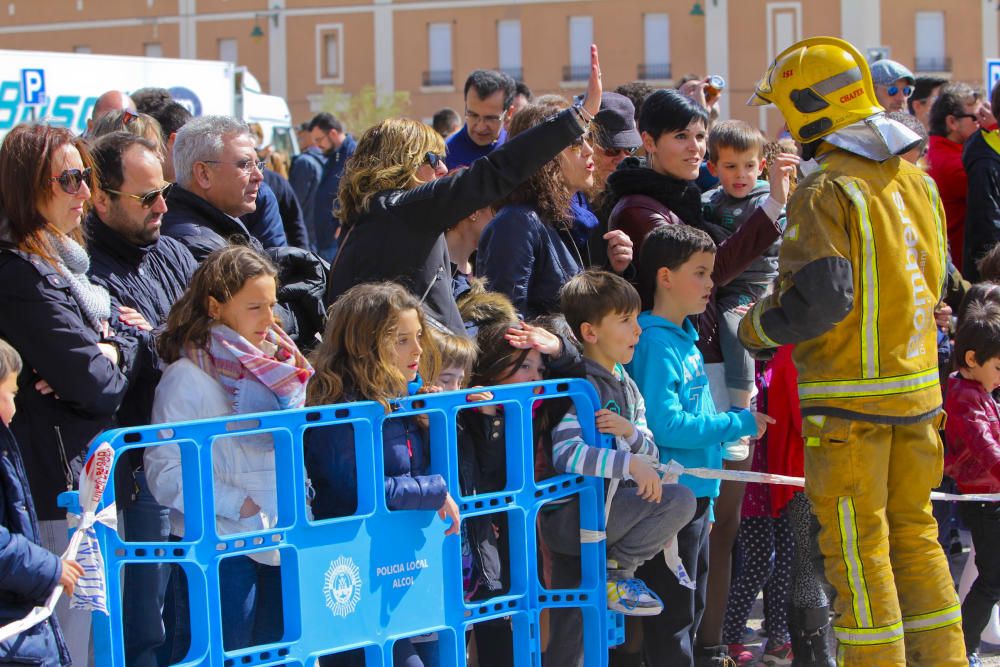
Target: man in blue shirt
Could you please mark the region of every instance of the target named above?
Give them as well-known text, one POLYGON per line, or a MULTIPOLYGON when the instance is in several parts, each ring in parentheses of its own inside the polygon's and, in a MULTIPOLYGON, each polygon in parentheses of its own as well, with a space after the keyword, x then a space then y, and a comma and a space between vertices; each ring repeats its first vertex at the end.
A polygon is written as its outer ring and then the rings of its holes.
POLYGON ((345 132, 343 125, 334 115, 322 111, 309 122, 309 131, 314 143, 323 153, 326 160, 319 183, 316 188, 313 209, 313 220, 311 228, 315 230, 315 243, 319 256, 331 263, 338 247, 337 233, 340 223, 333 213, 340 182, 346 161, 354 152, 357 145, 355 139, 345 132))
POLYGON ((449 169, 469 165, 476 159, 486 155, 504 142, 506 135, 503 125, 507 116, 513 113, 512 105, 517 85, 511 77, 501 72, 492 70, 475 70, 468 76, 464 87, 466 123, 461 130, 451 136, 446 142, 446 162, 449 169))

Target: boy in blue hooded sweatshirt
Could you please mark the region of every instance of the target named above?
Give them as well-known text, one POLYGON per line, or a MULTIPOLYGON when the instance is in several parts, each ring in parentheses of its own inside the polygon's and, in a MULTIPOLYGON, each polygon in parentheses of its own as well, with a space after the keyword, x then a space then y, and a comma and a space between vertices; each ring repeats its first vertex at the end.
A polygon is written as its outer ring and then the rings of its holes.
MULTIPOLYGON (((769 416, 747 410, 716 414, 702 357, 697 347, 698 334, 689 316, 702 314, 710 300, 716 248, 711 238, 703 231, 683 224, 662 226, 651 231, 644 240, 640 257, 641 283, 654 286, 653 309, 638 316, 642 332, 629 370, 647 405, 647 420, 663 463, 672 459, 687 467, 722 468, 722 444, 745 436, 760 437, 773 420, 769 416)), ((679 481, 690 488, 698 500, 694 517, 677 534, 679 556, 689 576, 695 583, 694 591, 682 586, 661 558, 650 559, 636 573, 666 604, 660 616, 644 618, 643 653, 647 666, 712 665, 728 654, 723 646, 694 648, 695 637, 705 605, 708 565, 708 538, 712 517, 711 504, 719 492, 719 482, 683 475, 679 481)))

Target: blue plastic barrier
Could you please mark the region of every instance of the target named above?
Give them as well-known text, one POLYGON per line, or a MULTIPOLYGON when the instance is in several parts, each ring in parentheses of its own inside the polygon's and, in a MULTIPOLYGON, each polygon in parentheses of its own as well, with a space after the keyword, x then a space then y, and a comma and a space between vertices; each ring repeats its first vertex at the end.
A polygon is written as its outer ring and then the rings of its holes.
MULTIPOLYGON (((403 400, 399 411, 386 415, 378 403, 358 403, 152 427, 109 431, 94 441, 111 443, 118 461, 126 450, 178 443, 182 451, 186 534, 182 542, 126 542, 115 532, 97 525, 107 575, 109 616, 93 614, 96 665, 124 667, 121 568, 130 564, 171 563, 183 568, 188 582, 192 639, 184 665, 316 665, 316 657, 362 648, 369 667, 392 665, 392 644, 398 640, 437 631, 441 666, 465 666, 465 631, 473 623, 509 616, 513 630, 516 667, 541 665, 539 613, 547 607, 577 607, 583 612, 586 666, 606 666, 608 646, 621 643, 622 618, 606 609, 604 542, 582 544, 582 582, 575 590, 547 590, 540 584, 536 518, 543 504, 574 493, 580 495, 581 529, 604 530, 602 480, 565 475, 535 483, 531 408, 537 400, 567 396, 575 402, 589 442, 598 441, 592 415, 598 407, 594 388, 582 380, 495 387, 493 404, 503 404, 507 431, 507 488, 498 493, 464 497, 459 492, 455 419, 459 410, 483 404, 468 404, 465 392, 422 395, 403 400), (506 595, 467 605, 463 600, 460 538, 444 536, 445 524, 431 511, 388 511, 384 496, 381 430, 384 420, 417 413, 429 416, 432 471, 444 476, 464 518, 486 514, 506 514, 509 535, 510 587, 506 595), (266 433, 273 436, 278 494, 278 527, 268 531, 218 536, 215 527, 212 455, 214 438, 266 433), (280 550, 285 634, 279 643, 226 652, 222 643, 218 574, 220 559, 275 549, 280 550), (312 522, 306 517, 306 483, 302 439, 306 429, 340 423, 353 424, 358 468, 358 513, 347 517, 312 522)), ((109 485, 102 504, 114 502, 114 489, 109 485)))

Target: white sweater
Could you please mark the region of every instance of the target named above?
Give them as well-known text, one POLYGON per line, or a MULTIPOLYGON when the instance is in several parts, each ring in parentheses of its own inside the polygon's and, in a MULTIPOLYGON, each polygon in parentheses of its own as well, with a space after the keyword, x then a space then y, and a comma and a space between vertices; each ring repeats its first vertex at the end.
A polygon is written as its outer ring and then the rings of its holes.
MULTIPOLYGON (((212 473, 214 480, 216 529, 219 536, 269 529, 277 523, 276 483, 273 439, 269 434, 218 438, 202 446, 212 446, 212 473), (240 509, 248 496, 261 508, 260 513, 240 519, 240 509)), ((231 414, 230 399, 221 384, 188 359, 182 358, 167 367, 156 390, 152 412, 153 423, 172 423, 225 416, 231 414)), ((170 509, 171 531, 178 536, 184 536, 184 501, 180 447, 176 443, 146 448, 144 455, 146 478, 151 491, 158 502, 170 509)), ((264 564, 278 565, 278 551, 254 553, 253 559, 264 564)))

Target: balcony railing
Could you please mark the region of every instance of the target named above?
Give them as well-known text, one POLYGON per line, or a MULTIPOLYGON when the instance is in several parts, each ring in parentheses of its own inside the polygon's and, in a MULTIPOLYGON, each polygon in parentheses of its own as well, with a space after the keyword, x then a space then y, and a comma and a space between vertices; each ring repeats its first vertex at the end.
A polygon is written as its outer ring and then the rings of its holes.
POLYGON ((922 72, 952 72, 952 59, 949 57, 942 58, 938 57, 931 58, 915 57, 915 71, 922 72))
POLYGON ((639 64, 637 76, 638 80, 666 80, 671 79, 671 66, 668 62, 667 64, 639 64))
POLYGON ((568 65, 563 67, 563 71, 562 80, 566 82, 587 81, 590 75, 590 65, 568 65))
POLYGON ((516 81, 523 81, 523 67, 504 67, 498 69, 512 78, 516 81))
POLYGON ((440 70, 438 71, 424 71, 422 78, 422 85, 426 87, 435 86, 449 86, 453 85, 453 70, 440 70))

